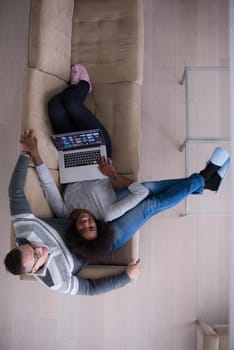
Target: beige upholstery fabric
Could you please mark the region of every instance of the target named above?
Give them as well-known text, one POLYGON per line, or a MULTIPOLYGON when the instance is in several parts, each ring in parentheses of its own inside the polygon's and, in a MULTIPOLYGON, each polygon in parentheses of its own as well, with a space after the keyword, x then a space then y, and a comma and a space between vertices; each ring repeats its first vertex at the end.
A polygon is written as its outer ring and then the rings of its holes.
POLYGON ((119 171, 124 174, 134 174, 136 179, 139 166, 139 130, 140 108, 140 86, 134 83, 117 83, 113 84, 94 84, 93 93, 95 97, 96 116, 101 120, 107 129, 111 137, 113 150, 112 155, 113 161, 119 171))
POLYGON ((223 325, 217 325, 205 324, 201 323, 198 321, 196 321, 196 335, 197 333, 196 342, 196 349, 199 350, 228 350, 229 348, 229 327, 227 324, 223 325))
POLYGON ((71 49, 72 21, 74 2, 73 0, 31 0, 31 7, 29 41, 29 67, 35 67, 49 73, 64 79, 65 81, 69 81, 70 77, 71 49))
POLYGON ((99 83, 112 82, 135 81, 142 82, 143 40, 143 15, 142 2, 138 0, 127 0, 123 1, 111 0, 75 0, 74 14, 73 18, 72 51, 71 58, 72 64, 79 62, 84 64, 90 73, 93 82, 99 83))
POLYGON ((47 166, 51 169, 57 169, 58 165, 58 154, 49 136, 53 133, 49 120, 47 108, 47 103, 49 99, 67 86, 62 80, 50 75, 35 69, 27 69, 25 73, 24 94, 23 98, 22 125, 22 130, 26 127, 35 129, 39 141, 38 145, 43 159, 47 166))

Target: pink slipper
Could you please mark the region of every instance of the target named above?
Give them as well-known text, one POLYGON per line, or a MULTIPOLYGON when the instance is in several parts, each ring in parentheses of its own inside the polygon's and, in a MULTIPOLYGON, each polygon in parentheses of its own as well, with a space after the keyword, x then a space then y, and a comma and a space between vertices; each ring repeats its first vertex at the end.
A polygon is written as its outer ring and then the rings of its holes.
POLYGON ((89 87, 89 91, 90 93, 92 91, 92 87, 90 78, 88 73, 86 69, 83 65, 79 64, 74 64, 71 69, 71 77, 70 82, 71 80, 71 85, 76 85, 81 80, 87 81, 89 83, 90 89, 89 87))

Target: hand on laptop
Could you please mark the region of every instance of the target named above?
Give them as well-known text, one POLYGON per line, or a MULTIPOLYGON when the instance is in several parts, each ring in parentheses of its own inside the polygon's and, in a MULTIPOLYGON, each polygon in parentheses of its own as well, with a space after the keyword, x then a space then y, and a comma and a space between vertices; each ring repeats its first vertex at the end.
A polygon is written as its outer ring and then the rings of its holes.
POLYGON ((30 129, 26 128, 23 133, 22 133, 20 138, 20 142, 23 146, 24 150, 29 153, 35 165, 39 165, 43 163, 42 162, 38 149, 38 142, 33 129, 30 129))
POLYGON ((107 158, 103 156, 100 160, 99 163, 99 169, 101 173, 113 179, 118 175, 118 173, 114 167, 110 158, 107 158))
POLYGON ((112 163, 112 160, 103 156, 100 160, 99 163, 99 169, 101 172, 103 174, 109 177, 121 186, 124 187, 129 187, 134 181, 126 176, 119 174, 117 170, 115 168, 112 163))

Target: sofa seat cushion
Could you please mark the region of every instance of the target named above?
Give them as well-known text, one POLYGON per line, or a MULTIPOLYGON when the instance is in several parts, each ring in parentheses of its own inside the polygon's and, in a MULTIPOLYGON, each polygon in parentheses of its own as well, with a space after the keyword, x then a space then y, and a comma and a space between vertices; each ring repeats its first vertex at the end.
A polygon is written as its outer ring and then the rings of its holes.
POLYGON ((132 175, 137 178, 139 166, 139 131, 140 109, 140 85, 133 83, 116 83, 112 84, 93 84, 93 91, 95 102, 96 117, 102 121, 109 133, 112 141, 112 158, 114 164, 120 173, 127 175, 132 175))
POLYGON ((70 77, 71 51, 72 19, 74 6, 74 0, 32 0, 31 4, 29 42, 29 67, 36 67, 41 70, 49 73, 68 81, 70 77))
POLYGON ((58 154, 56 149, 54 146, 50 136, 53 132, 48 116, 47 105, 48 100, 67 86, 63 81, 51 75, 42 72, 36 69, 27 69, 25 72, 25 77, 22 115, 23 115, 21 128, 32 128, 35 130, 38 141, 38 146, 43 160, 48 167, 52 169, 57 169, 58 165, 58 154))
POLYGON ((74 0, 74 7, 71 60, 73 64, 78 62, 84 64, 87 68, 91 76, 93 82, 97 83, 129 81, 142 81, 143 40, 143 15, 142 2, 138 0, 105 0, 74 0))

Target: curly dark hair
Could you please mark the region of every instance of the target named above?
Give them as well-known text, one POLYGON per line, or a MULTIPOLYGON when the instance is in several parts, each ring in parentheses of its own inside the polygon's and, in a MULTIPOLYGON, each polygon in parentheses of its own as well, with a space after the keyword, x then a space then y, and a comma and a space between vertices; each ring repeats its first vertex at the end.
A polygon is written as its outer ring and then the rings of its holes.
POLYGON ((71 227, 67 230, 66 235, 66 243, 71 252, 80 259, 87 263, 93 264, 97 264, 101 262, 104 258, 110 254, 110 251, 113 244, 114 235, 114 231, 109 224, 101 220, 95 220, 97 227, 97 235, 95 239, 91 240, 87 240, 80 235, 75 226, 75 222, 72 223, 71 227))

